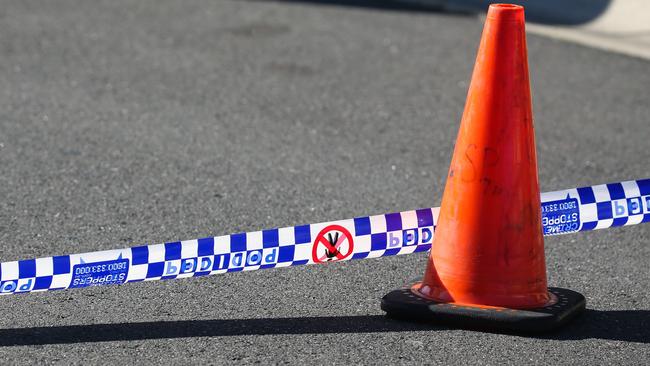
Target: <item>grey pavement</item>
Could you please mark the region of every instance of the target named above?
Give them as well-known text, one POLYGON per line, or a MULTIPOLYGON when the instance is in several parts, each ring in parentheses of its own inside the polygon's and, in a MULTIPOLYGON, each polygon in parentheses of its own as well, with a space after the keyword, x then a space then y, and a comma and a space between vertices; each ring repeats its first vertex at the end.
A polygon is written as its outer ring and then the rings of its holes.
MULTIPOLYGON (((29 1, 5 1, 0 8, 0 257, 2 261, 113 248, 329 220, 438 205, 482 27, 476 17, 430 12, 408 12, 299 3, 236 1, 29 1)), ((221 275, 203 278, 1 297, 0 359, 3 364, 187 364, 261 363, 368 364, 422 363, 439 364, 641 364, 650 359, 649 224, 546 239, 549 284, 574 289, 586 295, 589 309, 579 320, 555 334, 538 337, 492 334, 385 320, 379 307, 380 296, 423 273, 425 254, 324 265, 221 275)), ((650 137, 650 62, 529 34, 528 41, 541 186, 544 191, 650 176, 648 141, 650 137)))

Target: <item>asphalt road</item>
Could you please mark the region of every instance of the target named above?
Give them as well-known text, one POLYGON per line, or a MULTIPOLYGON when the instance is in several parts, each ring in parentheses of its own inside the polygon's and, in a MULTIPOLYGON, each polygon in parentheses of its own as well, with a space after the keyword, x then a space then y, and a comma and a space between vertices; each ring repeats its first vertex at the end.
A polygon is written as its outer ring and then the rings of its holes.
MULTIPOLYGON (((0 257, 2 261, 113 248, 313 222, 429 206, 439 202, 482 26, 476 17, 428 12, 407 12, 298 3, 214 1, 5 1, 0 5, 0 257)), ((483 333, 396 322, 384 318, 378 304, 382 295, 423 272, 424 255, 222 275, 205 278, 1 297, 0 354, 1 363, 109 364, 152 363, 356 363, 527 364, 588 363, 642 364, 650 359, 649 224, 550 238, 546 242, 549 283, 585 293, 589 310, 577 321, 558 333, 536 338, 483 333)), ((530 35, 528 39, 541 184, 544 191, 650 176, 648 141, 650 137, 650 62, 530 35)))

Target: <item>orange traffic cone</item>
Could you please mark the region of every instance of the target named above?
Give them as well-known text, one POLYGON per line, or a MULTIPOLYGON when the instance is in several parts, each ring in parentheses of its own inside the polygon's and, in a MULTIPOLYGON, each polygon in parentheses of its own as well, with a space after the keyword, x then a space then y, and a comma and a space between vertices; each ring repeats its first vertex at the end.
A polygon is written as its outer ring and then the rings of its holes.
POLYGON ((547 330, 563 324, 585 308, 585 299, 581 294, 568 290, 547 287, 540 207, 540 201, 528 70, 523 6, 496 4, 489 8, 445 189, 431 253, 423 280, 404 289, 391 292, 382 299, 382 307, 389 315, 432 320, 464 326, 527 331, 547 330))

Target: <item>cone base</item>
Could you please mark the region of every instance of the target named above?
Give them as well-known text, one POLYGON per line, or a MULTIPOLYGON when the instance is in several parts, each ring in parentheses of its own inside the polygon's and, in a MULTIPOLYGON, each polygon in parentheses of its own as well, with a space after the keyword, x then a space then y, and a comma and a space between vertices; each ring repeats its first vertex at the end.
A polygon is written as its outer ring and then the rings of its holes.
POLYGON ((515 309, 471 306, 448 303, 439 303, 417 295, 411 290, 412 284, 407 287, 390 292, 382 298, 381 307, 390 317, 406 320, 413 320, 423 322, 430 322, 454 327, 502 332, 527 333, 534 333, 547 332, 559 328, 577 316, 585 309, 586 301, 583 295, 572 290, 557 288, 548 288, 549 292, 559 300, 555 303, 545 307, 530 309, 515 309))

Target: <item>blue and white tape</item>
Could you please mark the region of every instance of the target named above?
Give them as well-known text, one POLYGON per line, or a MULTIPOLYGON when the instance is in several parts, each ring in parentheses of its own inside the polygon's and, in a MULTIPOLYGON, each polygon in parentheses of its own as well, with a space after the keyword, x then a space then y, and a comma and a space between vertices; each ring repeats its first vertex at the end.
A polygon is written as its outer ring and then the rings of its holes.
MULTIPOLYGON (((6 262, 0 264, 0 294, 22 293, 158 280, 203 276, 224 273, 356 259, 373 258, 429 251, 432 241, 439 208, 423 209, 329 222, 244 233, 121 249, 6 262)), ((633 225, 650 221, 650 179, 569 189, 541 194, 543 235, 556 235, 626 225, 633 225)))

